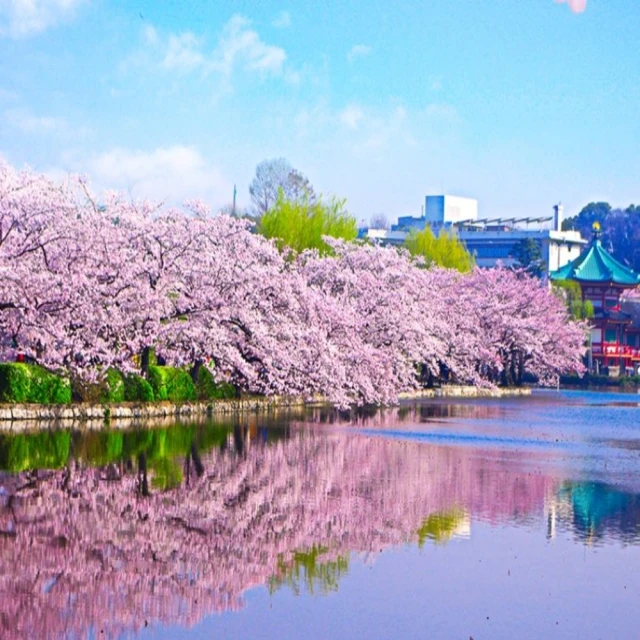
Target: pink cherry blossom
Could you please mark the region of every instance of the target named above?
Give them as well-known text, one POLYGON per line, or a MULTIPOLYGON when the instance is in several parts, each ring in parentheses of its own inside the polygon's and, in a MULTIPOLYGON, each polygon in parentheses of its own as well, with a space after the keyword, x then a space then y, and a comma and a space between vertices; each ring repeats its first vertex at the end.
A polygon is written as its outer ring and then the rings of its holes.
POLYGON ((0 358, 11 359, 19 352, 54 370, 91 381, 111 366, 127 371, 139 367, 137 356, 150 347, 175 366, 209 366, 219 379, 228 379, 248 393, 323 396, 335 404, 396 402, 399 393, 441 380, 483 385, 521 383, 526 372, 550 384, 561 371, 582 369, 585 326, 570 321, 562 304, 537 280, 507 269, 477 270, 467 275, 443 269, 427 269, 403 251, 329 239, 335 255, 323 257, 310 250, 295 258, 279 253, 274 243, 255 233, 250 223, 222 215, 212 217, 203 202, 188 202, 183 209, 167 209, 149 202, 133 202, 115 192, 93 197, 84 178, 73 176, 60 184, 30 171, 19 171, 0 163, 0 358))

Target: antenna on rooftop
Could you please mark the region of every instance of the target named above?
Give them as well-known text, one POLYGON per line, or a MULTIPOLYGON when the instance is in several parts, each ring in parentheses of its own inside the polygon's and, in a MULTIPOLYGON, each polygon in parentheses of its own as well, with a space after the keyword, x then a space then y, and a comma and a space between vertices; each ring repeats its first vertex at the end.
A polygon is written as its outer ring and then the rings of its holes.
POLYGON ((233 194, 233 203, 232 210, 234 217, 236 214, 236 201, 237 191, 236 186, 234 183, 233 194))

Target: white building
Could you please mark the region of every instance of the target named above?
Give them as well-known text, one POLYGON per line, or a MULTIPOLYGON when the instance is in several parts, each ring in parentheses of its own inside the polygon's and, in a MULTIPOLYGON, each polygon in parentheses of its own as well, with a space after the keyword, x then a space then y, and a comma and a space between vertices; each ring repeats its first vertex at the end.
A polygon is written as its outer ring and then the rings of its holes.
POLYGON ((478 201, 474 199, 448 195, 427 195, 425 199, 424 212, 422 217, 418 218, 410 216, 406 216, 398 218, 398 224, 393 226, 393 230, 423 229, 427 224, 433 228, 438 228, 466 222, 472 222, 478 220, 478 201))
POLYGON ((432 226, 455 224, 476 221, 478 218, 478 202, 476 199, 447 195, 433 195, 425 197, 425 221, 432 226))
POLYGON ((494 267, 499 260, 504 266, 513 266, 517 261, 518 246, 522 241, 533 240, 539 245, 542 260, 546 266, 547 272, 556 270, 578 257, 587 241, 583 239, 577 231, 562 231, 563 206, 555 205, 553 216, 534 218, 479 218, 477 200, 445 195, 440 196, 427 196, 425 202, 425 214, 420 217, 401 217, 391 231, 368 229, 365 235, 373 241, 383 244, 402 245, 409 231, 424 229, 428 224, 437 235, 442 228, 453 230, 475 258, 477 265, 481 267, 494 267), (538 228, 531 228, 530 224, 536 224, 538 228))

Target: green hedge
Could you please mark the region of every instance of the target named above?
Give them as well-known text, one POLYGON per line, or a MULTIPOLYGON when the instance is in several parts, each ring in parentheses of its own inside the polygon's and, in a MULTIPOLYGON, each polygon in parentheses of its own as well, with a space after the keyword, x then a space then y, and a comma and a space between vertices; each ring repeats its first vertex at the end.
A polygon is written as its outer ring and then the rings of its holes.
POLYGON ((150 365, 148 373, 148 380, 153 390, 155 400, 162 401, 183 402, 196 400, 196 388, 188 372, 182 369, 164 366, 150 365))
POLYGON ((635 387, 640 386, 640 376, 614 376, 590 374, 586 374, 581 377, 574 375, 564 375, 559 378, 562 385, 583 387, 595 386, 614 387, 635 387))
POLYGON ((1 363, 0 368, 0 402, 15 403, 62 404, 69 404, 71 400, 71 387, 69 380, 56 375, 37 365, 22 363, 1 363))
POLYGON ((122 374, 117 369, 109 368, 102 384, 103 390, 100 397, 100 401, 104 403, 119 403, 125 401, 125 382, 122 374))
POLYGON ((144 378, 135 374, 129 374, 124 379, 124 399, 129 402, 153 402, 155 398, 153 389, 150 383, 144 378))
POLYGON ((199 400, 208 400, 231 399, 237 397, 237 392, 234 386, 226 382, 218 383, 216 382, 213 375, 209 369, 203 366, 199 369, 196 385, 197 396, 199 400))
POLYGON ((110 368, 106 371, 106 375, 98 382, 92 383, 76 378, 72 382, 72 393, 74 401, 109 404, 123 402, 125 398, 125 385, 123 375, 116 369, 110 368))
POLYGON ((154 398, 153 389, 147 380, 136 374, 123 375, 119 370, 109 368, 103 380, 97 383, 88 383, 76 379, 73 384, 73 395, 76 400, 87 402, 110 404, 125 402, 152 402, 154 398))
POLYGON ((14 403, 69 404, 72 399, 87 402, 98 402, 108 404, 124 402, 152 402, 156 400, 179 402, 198 400, 204 401, 237 398, 237 391, 233 385, 223 382, 217 384, 211 371, 205 367, 200 368, 195 386, 188 371, 177 368, 153 365, 149 367, 148 380, 136 374, 124 375, 115 369, 109 368, 103 380, 97 383, 88 383, 74 379, 73 388, 68 380, 51 373, 37 365, 22 363, 0 363, 0 402, 14 403))

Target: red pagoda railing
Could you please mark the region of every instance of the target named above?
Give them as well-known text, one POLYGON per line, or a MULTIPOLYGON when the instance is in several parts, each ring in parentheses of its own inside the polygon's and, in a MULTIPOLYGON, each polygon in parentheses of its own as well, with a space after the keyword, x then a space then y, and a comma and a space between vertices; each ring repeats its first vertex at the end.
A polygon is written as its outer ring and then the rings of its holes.
POLYGON ((623 357, 640 357, 640 349, 620 344, 592 344, 592 351, 593 355, 599 355, 623 357))

